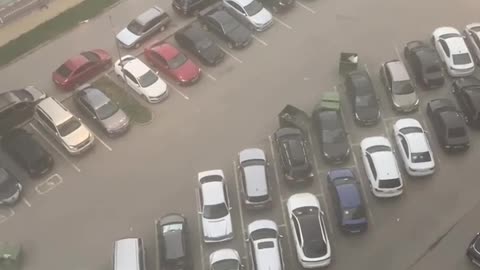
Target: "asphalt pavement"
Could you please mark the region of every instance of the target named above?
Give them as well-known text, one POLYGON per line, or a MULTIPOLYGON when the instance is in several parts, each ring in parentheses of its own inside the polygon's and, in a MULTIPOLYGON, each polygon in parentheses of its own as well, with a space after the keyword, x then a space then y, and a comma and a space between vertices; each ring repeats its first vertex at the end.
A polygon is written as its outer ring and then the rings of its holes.
MULTIPOLYGON (((0 239, 19 241, 25 246, 25 270, 90 269, 110 269, 113 240, 133 236, 143 237, 146 244, 149 269, 155 269, 154 219, 170 212, 183 212, 189 221, 192 232, 192 244, 197 270, 206 268, 209 252, 222 247, 235 247, 247 261, 247 252, 244 240, 246 224, 258 218, 269 218, 276 221, 285 237, 283 241, 288 269, 299 269, 285 212, 286 199, 295 192, 307 191, 316 195, 325 209, 333 252, 332 269, 473 269, 464 255, 464 249, 479 227, 477 191, 480 187, 475 166, 480 157, 479 131, 471 131, 472 143, 470 151, 460 155, 447 155, 439 147, 434 132, 429 134, 437 164, 435 176, 422 179, 411 179, 403 172, 405 179, 405 193, 398 199, 378 200, 370 194, 359 154, 359 143, 363 137, 377 135, 392 136, 392 123, 405 115, 395 115, 377 76, 381 63, 399 57, 405 43, 414 39, 428 40, 435 27, 449 25, 459 28, 477 19, 479 3, 473 0, 447 1, 417 1, 414 8, 410 2, 391 2, 377 0, 351 1, 312 0, 299 2, 291 11, 275 15, 275 25, 264 33, 256 33, 254 42, 245 50, 228 50, 226 44, 220 43, 228 53, 224 62, 217 67, 202 67, 205 76, 194 86, 182 87, 172 84, 170 97, 160 104, 146 105, 155 114, 152 123, 144 126, 135 125, 126 135, 113 139, 106 138, 93 123, 84 120, 99 139, 92 151, 81 157, 71 158, 35 123, 27 127, 55 156, 56 165, 50 176, 36 180, 25 179, 25 199, 13 208, 0 210, 0 239), (339 54, 346 51, 359 53, 361 68, 369 70, 381 101, 382 122, 373 127, 361 128, 354 125, 349 105, 344 101, 343 111, 354 155, 344 166, 354 168, 362 177, 362 184, 369 209, 369 230, 364 234, 351 237, 340 232, 333 214, 332 201, 326 187, 325 173, 331 168, 319 158, 318 145, 310 139, 315 171, 315 181, 308 187, 288 187, 280 176, 276 153, 270 137, 278 126, 277 115, 286 104, 291 104, 310 112, 323 93, 336 88, 345 100, 345 94, 338 71, 339 54), (198 171, 223 168, 226 176, 233 208, 235 239, 230 243, 207 245, 201 243, 196 194, 198 171), (234 171, 236 154, 246 147, 259 147, 264 149, 271 161, 273 209, 256 213, 246 210, 239 205, 238 179, 234 171)), ((173 14, 169 2, 128 0, 99 17, 79 26, 75 30, 0 71, 4 90, 32 84, 65 101, 66 106, 76 112, 66 93, 55 88, 50 79, 51 72, 71 55, 87 49, 105 48, 117 59, 114 35, 134 17, 155 3, 164 8, 173 16, 171 29, 154 37, 161 39, 189 21, 173 14)), ((426 101, 441 96, 453 98, 447 82, 442 89, 430 91, 418 90, 421 102, 419 112, 407 115, 419 119, 430 132, 431 125, 424 115, 426 101)), ((6 157, 0 155, 3 164, 14 167, 6 157)))

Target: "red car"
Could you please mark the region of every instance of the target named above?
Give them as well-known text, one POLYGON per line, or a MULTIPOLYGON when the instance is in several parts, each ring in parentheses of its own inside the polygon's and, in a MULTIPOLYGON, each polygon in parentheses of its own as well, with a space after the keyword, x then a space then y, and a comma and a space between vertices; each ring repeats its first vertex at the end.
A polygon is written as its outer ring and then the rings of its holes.
POLYGON ((183 85, 191 84, 198 80, 200 76, 201 70, 200 68, 175 47, 171 44, 159 42, 155 42, 154 44, 144 49, 146 59, 158 70, 172 77, 179 83, 183 85))
POLYGON ((72 90, 109 68, 112 64, 112 58, 105 50, 97 49, 96 50, 86 51, 69 59, 56 70, 52 74, 52 78, 55 84, 62 89, 67 90, 72 90))

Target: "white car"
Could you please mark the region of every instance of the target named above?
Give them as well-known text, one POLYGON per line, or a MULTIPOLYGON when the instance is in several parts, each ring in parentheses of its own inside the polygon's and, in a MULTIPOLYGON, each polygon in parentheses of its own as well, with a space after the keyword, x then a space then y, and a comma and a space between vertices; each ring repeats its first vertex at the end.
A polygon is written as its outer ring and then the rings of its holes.
POLYGON ((477 63, 480 63, 480 23, 472 23, 465 26, 465 36, 470 46, 471 53, 473 54, 477 63))
POLYGON ((390 143, 387 138, 380 136, 375 136, 363 139, 360 144, 362 157, 372 193, 377 197, 393 197, 401 195, 403 191, 403 183, 399 169, 390 143))
POLYGON ((136 92, 141 96, 142 96, 150 103, 156 103, 160 102, 168 97, 168 93, 167 84, 151 69, 144 63, 136 57, 130 55, 126 55, 115 62, 114 69, 117 76, 123 80, 136 92))
POLYGON ((474 72, 475 66, 468 48, 462 36, 458 30, 452 27, 439 27, 433 31, 432 41, 441 59, 445 64, 448 74, 453 77, 469 76, 474 72))
POLYGON ((300 193, 290 196, 287 202, 288 213, 291 227, 293 232, 292 234, 295 241, 297 256, 299 262, 303 268, 315 268, 328 266, 331 261, 331 250, 323 213, 318 200, 313 194, 307 193, 300 193))
POLYGON ((201 208, 199 212, 202 220, 203 236, 205 242, 218 242, 227 241, 233 239, 233 232, 231 216, 230 212, 231 208, 229 200, 227 188, 225 184, 225 178, 222 170, 211 170, 198 173, 198 180, 200 185, 199 192, 199 204, 201 208))
POLYGON ((229 13, 245 24, 249 25, 250 28, 256 31, 264 31, 270 27, 273 23, 273 17, 271 13, 257 0, 223 0, 224 5, 229 13))
POLYGON ((283 257, 283 253, 280 240, 281 236, 279 233, 277 224, 271 220, 263 219, 251 222, 248 226, 248 237, 247 241, 249 245, 248 251, 249 249, 250 254, 252 270, 283 270, 285 269, 283 257))
POLYGON ((239 270, 243 268, 239 254, 236 250, 232 249, 220 249, 210 254, 209 260, 209 270, 239 270))
POLYGON ((404 119, 401 119, 396 122, 393 127, 396 141, 398 147, 407 173, 412 176, 424 176, 434 174, 435 164, 430 145, 424 130, 421 125, 417 120, 409 118, 404 119))

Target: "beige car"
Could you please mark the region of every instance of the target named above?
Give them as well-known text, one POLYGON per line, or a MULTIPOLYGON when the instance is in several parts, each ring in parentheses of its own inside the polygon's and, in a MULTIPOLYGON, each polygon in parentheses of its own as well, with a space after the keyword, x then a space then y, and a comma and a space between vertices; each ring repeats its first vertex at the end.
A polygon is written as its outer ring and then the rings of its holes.
POLYGON ((65 108, 62 104, 52 97, 49 97, 38 103, 34 117, 44 128, 49 133, 54 136, 57 141, 61 143, 68 152, 73 155, 80 154, 92 146, 94 141, 94 137, 90 130, 76 117, 65 108))

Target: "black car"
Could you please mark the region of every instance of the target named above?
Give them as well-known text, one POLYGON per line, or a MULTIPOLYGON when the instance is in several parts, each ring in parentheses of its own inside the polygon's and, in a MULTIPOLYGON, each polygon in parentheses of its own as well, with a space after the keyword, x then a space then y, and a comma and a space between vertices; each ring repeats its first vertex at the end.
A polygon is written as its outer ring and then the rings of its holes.
POLYGON ((227 42, 229 47, 238 49, 246 47, 251 42, 252 38, 252 34, 250 30, 243 25, 238 22, 234 17, 224 10, 221 2, 216 5, 201 11, 198 16, 199 21, 203 24, 205 28, 217 34, 221 38, 227 42))
POLYGON ((328 161, 334 163, 342 163, 348 158, 350 151, 347 135, 340 112, 335 110, 327 110, 319 108, 312 113, 313 126, 322 150, 323 157, 328 161))
POLYGON ((175 38, 176 42, 183 48, 187 50, 199 58, 204 64, 212 66, 218 64, 223 60, 225 53, 221 50, 208 33, 202 29, 200 25, 195 23, 190 26, 188 26, 182 30, 175 32, 175 38))
POLYGON ((367 72, 365 71, 353 71, 346 76, 345 83, 346 90, 351 102, 353 109, 354 117, 357 123, 361 125, 373 125, 377 123, 380 117, 380 114, 378 102, 372 82, 367 72))
POLYGON ((274 138, 277 145, 284 174, 288 181, 297 182, 308 180, 312 180, 313 176, 312 166, 307 153, 307 145, 305 137, 300 129, 288 127, 284 127, 277 130, 274 134, 274 138))
POLYGON ((444 98, 434 99, 428 102, 427 107, 427 114, 431 121, 440 144, 446 150, 465 150, 469 148, 469 143, 470 141, 465 122, 462 115, 452 101, 444 98))
POLYGON ((480 128, 480 80, 474 77, 467 77, 454 80, 452 86, 452 90, 454 94, 463 113, 465 121, 468 125, 475 127, 480 128))
POLYGON ((4 150, 22 167, 33 177, 38 177, 48 173, 53 166, 54 162, 52 157, 33 137, 33 135, 22 129, 13 130, 3 137, 1 143, 4 150))
POLYGON ((193 15, 200 10, 206 7, 211 3, 214 1, 212 0, 173 0, 172 2, 172 6, 173 8, 176 12, 185 16, 189 16, 193 15))
POLYGON ((277 13, 283 10, 285 10, 294 6, 295 2, 295 0, 259 0, 263 5, 271 10, 272 10, 273 13, 277 13))
POLYGON ((477 233, 470 243, 468 247, 467 246, 466 254, 472 262, 473 263, 476 265, 480 267, 480 233, 477 233))
POLYGON ((191 269, 192 265, 191 260, 191 256, 189 246, 189 233, 186 219, 180 214, 172 213, 164 216, 159 220, 155 220, 156 237, 158 252, 159 252, 158 257, 161 265, 160 269, 169 270, 184 270, 191 269))
POLYGON ((437 88, 443 85, 445 80, 443 75, 442 70, 441 62, 435 50, 422 41, 412 41, 407 43, 404 50, 404 54, 406 59, 412 70, 416 80, 422 84, 427 88, 437 88))
POLYGON ((18 200, 20 196, 22 190, 22 186, 19 182, 16 176, 6 169, 0 167, 0 205, 11 205, 15 204, 18 200))

